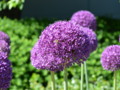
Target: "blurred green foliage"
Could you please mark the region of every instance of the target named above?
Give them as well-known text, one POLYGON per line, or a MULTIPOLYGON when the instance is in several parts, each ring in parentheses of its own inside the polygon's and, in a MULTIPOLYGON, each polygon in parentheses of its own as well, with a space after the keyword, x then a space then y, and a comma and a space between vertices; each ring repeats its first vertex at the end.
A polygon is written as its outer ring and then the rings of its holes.
MULTIPOLYGON (((56 20, 50 20, 46 19, 42 20, 31 19, 13 20, 11 20, 7 18, 0 18, 0 29, 9 35, 11 40, 11 52, 9 58, 11 60, 13 69, 13 78, 11 82, 11 85, 10 90, 51 90, 50 87, 50 83, 51 79, 50 76, 50 72, 46 70, 37 70, 31 65, 30 60, 30 51, 34 45, 38 38, 41 32, 45 27, 51 23, 52 23, 56 20)), ((96 32, 99 44, 97 50, 92 53, 87 61, 88 72, 89 82, 89 86, 90 90, 112 90, 113 74, 113 72, 104 70, 101 65, 100 61, 100 57, 103 50, 109 45, 115 44, 119 44, 118 39, 120 32, 120 20, 116 20, 102 17, 98 17, 97 19, 98 25, 96 32)), ((76 65, 74 65, 68 69, 69 90, 79 90, 80 86, 80 66, 76 65)), ((58 90, 63 90, 63 72, 57 72, 55 76, 56 81, 58 90)), ((120 80, 120 77, 118 77, 118 80, 120 80)), ((118 90, 120 89, 120 86, 117 87, 119 88, 118 90)), ((120 75, 118 71, 118 76, 120 75)))
POLYGON ((17 8, 21 10, 23 9, 24 4, 25 0, 0 0, 0 11, 6 9, 7 7, 10 11, 12 8, 17 8))

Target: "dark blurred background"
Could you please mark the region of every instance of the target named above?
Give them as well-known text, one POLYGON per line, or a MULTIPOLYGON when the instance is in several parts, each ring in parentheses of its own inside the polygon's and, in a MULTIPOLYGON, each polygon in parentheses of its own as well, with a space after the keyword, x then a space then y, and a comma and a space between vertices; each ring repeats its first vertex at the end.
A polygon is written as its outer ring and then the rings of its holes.
POLYGON ((118 0, 26 0, 24 8, 22 12, 22 18, 24 17, 28 17, 45 18, 58 18, 63 19, 70 18, 73 13, 79 10, 88 10, 95 14, 97 16, 103 16, 115 18, 120 18, 120 4, 118 0))
POLYGON ((102 16, 114 18, 120 18, 120 4, 118 0, 0 0, 2 3, 0 1, 0 10, 3 9, 0 12, 0 16, 7 16, 11 18, 28 18, 32 17, 37 18, 56 18, 63 19, 70 18, 73 13, 79 10, 88 10, 95 14, 97 16, 102 16), (12 1, 6 4, 5 3, 9 1, 12 1))

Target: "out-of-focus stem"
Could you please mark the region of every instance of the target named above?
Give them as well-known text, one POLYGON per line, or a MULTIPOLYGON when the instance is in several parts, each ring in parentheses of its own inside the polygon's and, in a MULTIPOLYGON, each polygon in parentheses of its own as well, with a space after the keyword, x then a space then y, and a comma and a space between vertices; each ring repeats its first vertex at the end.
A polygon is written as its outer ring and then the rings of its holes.
POLYGON ((88 80, 87 67, 86 62, 84 62, 85 75, 86 83, 86 90, 89 90, 88 85, 88 80))
POLYGON ((51 82, 52 80, 51 85, 52 90, 56 90, 55 87, 55 80, 54 75, 54 71, 51 71, 51 82))
POLYGON ((113 78, 114 76, 113 85, 113 90, 117 90, 117 71, 114 71, 114 75, 113 78))
POLYGON ((83 90, 83 86, 84 74, 84 66, 85 65, 81 64, 81 89, 79 90, 83 90))
POLYGON ((67 77, 67 68, 65 68, 64 71, 64 90, 68 90, 68 86, 67 77))

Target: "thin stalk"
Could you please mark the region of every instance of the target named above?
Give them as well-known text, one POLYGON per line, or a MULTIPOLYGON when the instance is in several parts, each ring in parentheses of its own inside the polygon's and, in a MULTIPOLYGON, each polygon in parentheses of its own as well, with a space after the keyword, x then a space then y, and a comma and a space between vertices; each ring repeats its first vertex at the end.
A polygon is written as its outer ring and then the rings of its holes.
POLYGON ((51 81, 52 79, 51 86, 52 90, 56 90, 55 87, 55 80, 54 75, 54 71, 51 71, 51 81))
POLYGON ((87 67, 86 62, 84 62, 85 75, 86 85, 86 90, 90 90, 88 88, 88 80, 87 67))
POLYGON ((114 75, 113 86, 113 90, 117 90, 117 71, 114 71, 114 75))
POLYGON ((68 90, 68 86, 67 75, 67 68, 65 68, 64 71, 64 90, 68 90))
POLYGON ((84 74, 84 66, 85 65, 81 64, 81 89, 79 90, 83 90, 83 86, 84 74))

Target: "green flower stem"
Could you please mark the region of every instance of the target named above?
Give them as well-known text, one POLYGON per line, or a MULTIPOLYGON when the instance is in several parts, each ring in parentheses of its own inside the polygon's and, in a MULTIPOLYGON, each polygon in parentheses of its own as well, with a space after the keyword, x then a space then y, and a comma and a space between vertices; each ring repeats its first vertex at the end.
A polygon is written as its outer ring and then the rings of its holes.
POLYGON ((64 71, 64 90, 68 90, 68 86, 67 77, 67 68, 65 68, 64 71))
POLYGON ((117 90, 117 71, 114 71, 114 75, 113 86, 113 90, 117 90))
POLYGON ((84 62, 85 75, 86 83, 86 90, 90 90, 88 88, 88 80, 87 67, 86 62, 84 62))
POLYGON ((81 64, 81 89, 79 90, 83 90, 83 86, 84 74, 84 66, 85 65, 81 64))
POLYGON ((51 86, 52 90, 56 90, 55 87, 55 80, 54 75, 54 71, 51 71, 51 81, 52 79, 51 86))

